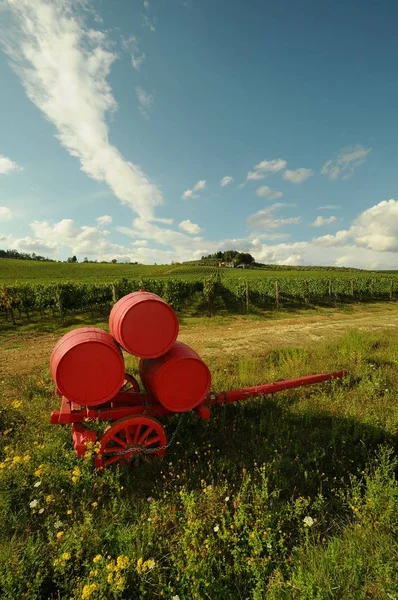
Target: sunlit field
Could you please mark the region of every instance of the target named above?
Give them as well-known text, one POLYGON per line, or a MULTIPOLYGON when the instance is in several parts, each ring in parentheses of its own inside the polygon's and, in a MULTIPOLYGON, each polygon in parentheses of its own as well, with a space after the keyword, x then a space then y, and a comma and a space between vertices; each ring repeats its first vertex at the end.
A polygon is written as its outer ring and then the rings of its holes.
MULTIPOLYGON (((166 458, 142 464, 137 469, 123 468, 93 469, 94 446, 82 460, 75 457, 69 427, 49 425, 49 412, 59 407, 45 356, 28 372, 23 360, 14 370, 2 373, 2 402, 0 410, 0 597, 6 599, 129 599, 133 598, 204 599, 388 599, 398 595, 398 486, 395 478, 398 422, 397 386, 398 342, 394 331, 350 332, 335 340, 281 345, 273 350, 251 348, 250 352, 218 352, 210 344, 202 351, 213 372, 213 390, 219 390, 343 368, 351 372, 345 379, 216 408, 209 422, 200 421, 194 414, 186 414, 166 458)), ((34 339, 22 332, 2 337, 2 360, 8 353, 34 353, 34 339)), ((185 326, 186 336, 197 327, 211 327, 211 319, 201 318, 185 326)), ((137 376, 137 360, 126 356, 127 370, 137 376)), ((169 438, 177 425, 177 415, 166 424, 169 438)), ((233 330, 234 321, 225 324, 233 330)))

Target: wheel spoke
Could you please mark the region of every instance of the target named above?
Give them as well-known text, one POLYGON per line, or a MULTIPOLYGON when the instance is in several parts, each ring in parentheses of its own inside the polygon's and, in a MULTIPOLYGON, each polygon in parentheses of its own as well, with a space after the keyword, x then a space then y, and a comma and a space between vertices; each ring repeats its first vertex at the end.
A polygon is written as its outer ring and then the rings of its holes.
POLYGON ((157 435, 156 437, 149 439, 148 439, 142 444, 144 447, 148 447, 148 446, 152 445, 152 444, 160 441, 160 437, 157 435))
POLYGON ((150 427, 147 427, 143 434, 142 434, 138 440, 139 445, 140 444, 143 444, 146 439, 150 434, 152 430, 150 427))
POLYGON ((127 443, 130 444, 134 443, 133 442, 133 438, 131 432, 132 427, 126 427, 125 431, 127 443))
POLYGON ((126 448, 127 444, 127 442, 125 442, 116 435, 118 434, 115 434, 111 436, 111 439, 121 446, 123 449, 126 448))
POLYGON ((105 466, 108 466, 118 461, 122 462, 124 459, 125 461, 124 457, 120 456, 115 456, 105 459, 105 466))
POLYGON ((142 424, 138 424, 135 431, 133 441, 135 443, 139 442, 138 441, 139 434, 141 430, 142 424))

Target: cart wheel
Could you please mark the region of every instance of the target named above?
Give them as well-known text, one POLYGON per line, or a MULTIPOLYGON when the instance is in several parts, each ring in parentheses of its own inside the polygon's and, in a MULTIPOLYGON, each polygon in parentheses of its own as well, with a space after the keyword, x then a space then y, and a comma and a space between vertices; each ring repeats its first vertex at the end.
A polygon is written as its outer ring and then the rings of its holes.
POLYGON ((127 373, 125 373, 125 379, 122 387, 120 391, 123 393, 138 393, 140 392, 140 388, 138 383, 136 379, 131 375, 127 373))
POLYGON ((159 456, 165 455, 165 448, 167 441, 166 435, 163 427, 158 421, 152 418, 138 415, 139 416, 128 416, 117 421, 108 429, 104 433, 100 441, 100 448, 95 463, 96 468, 101 468, 114 464, 132 463, 136 465, 140 458, 159 456))

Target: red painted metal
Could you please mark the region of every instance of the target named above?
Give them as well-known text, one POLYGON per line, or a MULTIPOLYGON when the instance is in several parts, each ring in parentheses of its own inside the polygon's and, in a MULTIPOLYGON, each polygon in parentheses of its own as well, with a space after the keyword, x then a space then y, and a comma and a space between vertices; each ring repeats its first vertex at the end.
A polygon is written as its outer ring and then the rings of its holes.
POLYGON ((163 426, 156 420, 146 416, 128 416, 117 421, 105 432, 101 439, 100 446, 95 462, 96 468, 101 468, 116 463, 129 463, 139 457, 162 456, 165 454, 165 447, 167 443, 166 435, 163 426), (145 454, 149 450, 155 450, 150 454, 145 454))
POLYGON ((207 365, 203 362, 195 351, 181 342, 176 342, 171 350, 161 357, 154 359, 141 359, 139 365, 140 377, 149 394, 161 404, 172 412, 183 412, 194 409, 202 402, 210 390, 211 382, 211 375, 207 365))
POLYGON ((210 394, 207 399, 208 405, 231 403, 243 400, 247 398, 263 395, 268 395, 285 390, 319 383, 334 379, 340 379, 346 375, 348 371, 341 371, 332 373, 312 375, 278 382, 264 384, 256 386, 244 388, 236 390, 218 393, 210 394))
POLYGON ((113 398, 118 392, 123 384, 125 375, 123 355, 111 335, 100 329, 96 328, 78 328, 68 333, 59 340, 52 352, 50 363, 50 373, 59 393, 68 398, 68 400, 89 406, 102 404, 113 398))
POLYGON ((161 298, 155 294, 143 291, 139 291, 127 295, 120 299, 113 307, 110 314, 109 325, 111 333, 121 346, 128 352, 142 358, 155 358, 164 354, 172 347, 178 337, 179 327, 177 316, 171 307, 161 298))
POLYGON ((72 430, 72 437, 73 443, 76 453, 78 457, 83 457, 87 450, 87 444, 90 443, 94 444, 96 442, 97 436, 96 432, 90 429, 84 427, 80 424, 74 424, 72 430))

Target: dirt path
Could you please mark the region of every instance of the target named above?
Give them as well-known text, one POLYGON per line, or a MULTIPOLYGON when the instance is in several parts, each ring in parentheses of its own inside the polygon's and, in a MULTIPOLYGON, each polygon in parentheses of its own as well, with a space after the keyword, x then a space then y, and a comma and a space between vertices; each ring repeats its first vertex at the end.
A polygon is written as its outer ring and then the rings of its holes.
POLYGON ((398 332, 398 306, 390 305, 378 311, 360 312, 356 314, 330 313, 326 315, 304 316, 283 319, 272 321, 251 321, 238 318, 228 325, 213 325, 193 327, 182 327, 179 339, 193 347, 204 357, 209 357, 221 354, 259 353, 269 351, 280 346, 304 346, 317 341, 328 340, 344 335, 348 331, 358 330, 363 331, 390 330, 398 332))
MULTIPOLYGON (((241 317, 233 318, 225 323, 210 319, 203 320, 198 324, 183 325, 180 330, 179 339, 193 347, 206 360, 222 353, 231 355, 266 352, 282 346, 301 346, 338 337, 349 331, 358 330, 385 330, 398 331, 398 304, 390 304, 355 309, 353 313, 329 312, 325 314, 303 315, 272 320, 261 320, 255 321, 241 317)), ((27 333, 23 334, 13 333, 0 346, 0 383, 7 377, 29 375, 39 372, 48 365, 52 349, 59 336, 55 334, 27 333)))

